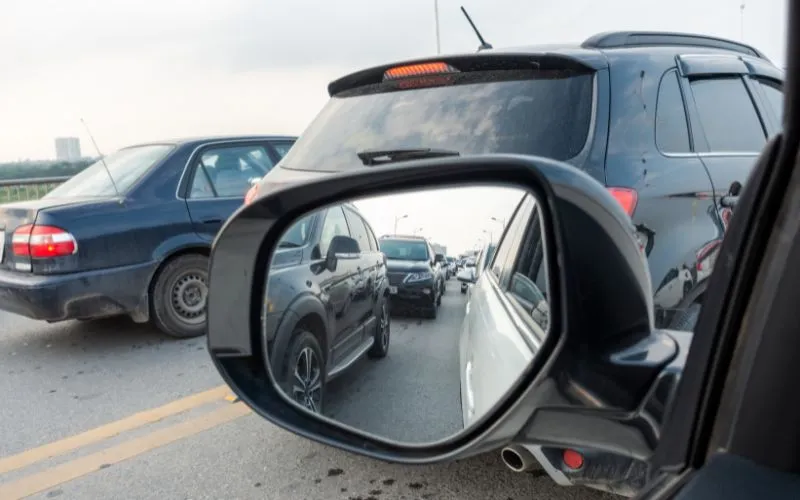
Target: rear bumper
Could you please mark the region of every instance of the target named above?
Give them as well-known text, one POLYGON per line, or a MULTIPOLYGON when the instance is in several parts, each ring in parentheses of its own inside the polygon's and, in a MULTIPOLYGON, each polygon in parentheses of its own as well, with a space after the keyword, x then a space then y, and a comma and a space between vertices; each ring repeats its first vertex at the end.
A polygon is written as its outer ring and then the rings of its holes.
POLYGON ((144 264, 60 275, 36 275, 7 271, 0 271, 0 310, 6 311, 38 320, 57 321, 72 319, 85 319, 131 313, 147 304, 147 287, 158 263, 144 264))
POLYGON ((563 449, 547 447, 525 445, 547 473, 556 483, 562 486, 580 485, 626 497, 633 497, 646 485, 647 471, 647 464, 641 461, 615 454, 602 452, 597 452, 584 449, 577 449, 584 457, 584 464, 579 470, 572 470, 565 465, 562 459, 563 449))

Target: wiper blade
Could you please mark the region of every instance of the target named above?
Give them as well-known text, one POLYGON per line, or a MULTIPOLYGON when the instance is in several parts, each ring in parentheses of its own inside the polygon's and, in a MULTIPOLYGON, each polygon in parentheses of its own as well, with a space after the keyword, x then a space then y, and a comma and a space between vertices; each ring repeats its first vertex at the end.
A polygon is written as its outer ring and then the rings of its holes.
POLYGON ((418 159, 457 156, 461 156, 458 151, 442 149, 424 148, 419 148, 415 149, 396 149, 374 150, 365 150, 356 154, 365 166, 371 166, 384 164, 401 161, 405 161, 418 159))

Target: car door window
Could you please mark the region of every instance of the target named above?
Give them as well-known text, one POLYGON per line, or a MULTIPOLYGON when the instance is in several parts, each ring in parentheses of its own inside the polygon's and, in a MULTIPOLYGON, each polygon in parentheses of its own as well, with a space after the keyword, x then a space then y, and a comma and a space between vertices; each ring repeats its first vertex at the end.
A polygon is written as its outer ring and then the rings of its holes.
POLYGON ((369 224, 364 220, 364 225, 367 231, 368 239, 369 246, 370 250, 374 252, 379 250, 379 245, 369 224))
POLYGON ((277 152, 280 158, 282 158, 286 155, 293 145, 293 142, 272 142, 273 149, 277 152))
POLYGON ((758 79, 761 88, 772 111, 774 116, 778 123, 782 123, 783 115, 784 94, 781 85, 773 81, 765 79, 758 79))
POLYGON ((729 78, 699 79, 690 83, 701 126, 711 152, 759 152, 766 143, 766 135, 752 99, 741 77, 729 78))
POLYGON ((508 281, 508 274, 507 270, 513 265, 516 257, 522 232, 527 224, 533 204, 532 197, 526 196, 521 202, 510 222, 507 230, 496 252, 491 265, 492 274, 495 275, 503 287, 508 281))
POLYGON ((244 197, 247 191, 251 186, 251 182, 262 177, 275 165, 262 145, 249 145, 247 146, 228 146, 211 148, 203 152, 200 156, 195 167, 195 172, 190 193, 190 198, 197 198, 218 197, 222 198, 237 197, 244 197))
POLYGON ((324 257, 327 253, 330 244, 334 236, 350 236, 348 225, 341 207, 333 207, 328 210, 322 227, 319 244, 320 257, 324 257))
POLYGON ((351 236, 357 241, 361 252, 365 252, 369 251, 370 247, 368 239, 367 229, 359 216, 351 210, 346 208, 345 213, 348 225, 350 228, 351 236))
POLYGON ((549 320, 549 313, 546 268, 544 256, 544 247, 542 239, 542 228, 538 211, 534 210, 519 248, 519 257, 513 270, 507 295, 518 304, 539 326, 542 330, 546 331, 549 320))
POLYGON ((677 73, 673 70, 664 74, 661 81, 657 98, 655 127, 656 143, 659 150, 665 153, 680 153, 691 152, 687 118, 677 73))

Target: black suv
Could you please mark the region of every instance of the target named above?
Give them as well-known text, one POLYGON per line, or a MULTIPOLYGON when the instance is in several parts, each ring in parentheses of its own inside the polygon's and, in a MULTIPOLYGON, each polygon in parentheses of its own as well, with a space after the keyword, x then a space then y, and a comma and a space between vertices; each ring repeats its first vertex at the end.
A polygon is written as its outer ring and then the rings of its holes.
POLYGON ((613 32, 592 36, 580 45, 547 46, 489 50, 383 65, 350 74, 329 84, 330 100, 279 165, 262 180, 259 190, 268 190, 270 184, 300 181, 305 178, 394 161, 450 154, 468 155, 498 152, 541 156, 570 163, 605 185, 632 217, 648 256, 659 326, 692 330, 729 214, 721 201, 735 182, 744 183, 767 139, 780 129, 783 73, 755 48, 733 41, 692 34, 645 32, 613 32))
POLYGON ((387 260, 387 273, 389 284, 389 296, 391 301, 392 311, 401 310, 422 310, 430 318, 437 318, 438 308, 441 304, 444 282, 442 274, 439 268, 443 260, 440 254, 436 254, 427 239, 418 236, 386 235, 379 239, 380 248, 387 260))
POLYGON ((330 207, 307 216, 295 223, 282 238, 272 259, 263 316, 271 367, 274 375, 287 394, 312 411, 322 413, 325 385, 365 354, 372 358, 385 358, 389 345, 390 325, 386 263, 370 225, 354 206, 348 204, 330 207), (294 373, 305 374, 298 378, 294 373))

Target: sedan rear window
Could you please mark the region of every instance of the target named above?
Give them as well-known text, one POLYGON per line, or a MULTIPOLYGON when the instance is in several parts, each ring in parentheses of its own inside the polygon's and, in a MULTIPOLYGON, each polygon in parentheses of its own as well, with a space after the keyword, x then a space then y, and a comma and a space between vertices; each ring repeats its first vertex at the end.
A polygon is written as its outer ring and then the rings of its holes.
POLYGON ((575 157, 583 149, 588 136, 592 113, 593 73, 570 70, 549 70, 545 71, 516 70, 464 73, 445 86, 401 90, 389 84, 379 84, 334 96, 327 104, 282 161, 281 168, 334 172, 363 167, 356 153, 371 149, 384 150, 414 148, 432 148, 454 150, 461 154, 512 153, 542 156, 562 161, 575 157))
POLYGON ((116 194, 114 187, 109 177, 109 172, 113 179, 119 192, 124 194, 154 165, 168 154, 175 146, 159 144, 124 148, 104 157, 105 167, 100 159, 48 193, 44 198, 58 198, 92 196, 112 196, 116 194))

